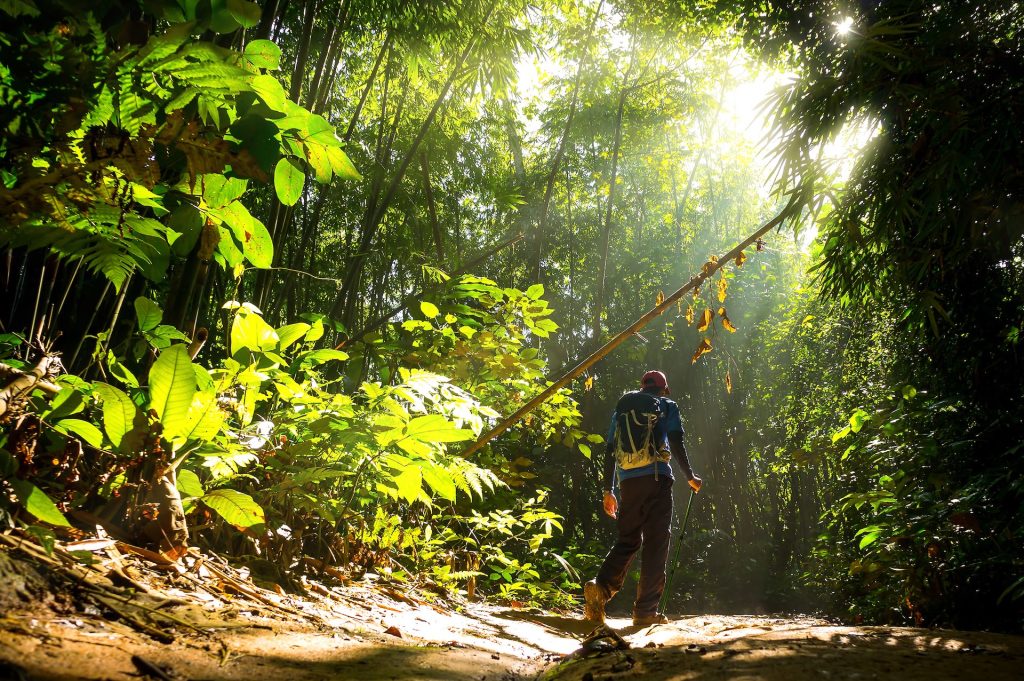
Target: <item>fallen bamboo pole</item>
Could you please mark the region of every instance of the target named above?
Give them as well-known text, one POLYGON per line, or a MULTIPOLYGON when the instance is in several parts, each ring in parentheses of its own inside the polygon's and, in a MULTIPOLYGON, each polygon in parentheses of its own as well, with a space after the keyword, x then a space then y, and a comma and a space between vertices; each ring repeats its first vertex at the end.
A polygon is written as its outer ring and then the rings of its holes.
POLYGON ((687 283, 610 340, 539 394, 482 436, 461 455, 467 457, 482 449, 485 445, 509 429, 526 415, 607 355, 674 304, 685 294, 697 288, 730 261, 738 257, 741 252, 755 243, 771 230, 776 228, 797 211, 801 203, 794 193, 785 207, 774 217, 728 252, 717 259, 706 262, 700 273, 691 278, 687 283))

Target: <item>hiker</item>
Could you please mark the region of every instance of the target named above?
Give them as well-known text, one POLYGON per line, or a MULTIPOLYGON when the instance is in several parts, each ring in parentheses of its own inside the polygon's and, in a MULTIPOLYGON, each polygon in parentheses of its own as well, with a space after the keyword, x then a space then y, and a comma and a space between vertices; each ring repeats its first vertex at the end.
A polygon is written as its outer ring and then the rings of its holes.
POLYGON ((669 460, 674 455, 694 492, 700 491, 702 481, 691 469, 683 442, 683 428, 677 404, 665 396, 670 395, 666 375, 659 371, 647 371, 641 379, 641 390, 624 393, 617 404, 608 435, 604 471, 603 507, 606 514, 617 519, 618 539, 607 555, 596 577, 584 585, 585 619, 604 622, 604 606, 621 588, 634 555, 642 548, 640 581, 633 612, 633 624, 642 626, 667 622, 667 618, 657 611, 665 584, 673 505, 672 492, 673 477, 669 460))

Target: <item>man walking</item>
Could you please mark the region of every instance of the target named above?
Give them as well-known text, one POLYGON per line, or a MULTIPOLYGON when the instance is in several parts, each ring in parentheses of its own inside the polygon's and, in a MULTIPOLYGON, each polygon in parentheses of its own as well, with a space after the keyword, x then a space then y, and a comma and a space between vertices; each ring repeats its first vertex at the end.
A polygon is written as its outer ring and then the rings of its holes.
POLYGON ((683 428, 677 404, 665 396, 670 395, 666 375, 659 371, 647 371, 641 379, 641 390, 624 393, 617 405, 609 431, 605 462, 603 507, 607 515, 617 519, 618 539, 607 555, 596 578, 584 584, 585 619, 604 622, 604 605, 622 586, 633 557, 642 548, 640 581, 633 612, 633 624, 642 626, 667 622, 667 618, 657 611, 665 584, 673 504, 672 493, 673 476, 669 460, 674 455, 694 492, 700 491, 702 481, 691 469, 683 442, 683 428), (619 498, 613 493, 617 486, 619 498))

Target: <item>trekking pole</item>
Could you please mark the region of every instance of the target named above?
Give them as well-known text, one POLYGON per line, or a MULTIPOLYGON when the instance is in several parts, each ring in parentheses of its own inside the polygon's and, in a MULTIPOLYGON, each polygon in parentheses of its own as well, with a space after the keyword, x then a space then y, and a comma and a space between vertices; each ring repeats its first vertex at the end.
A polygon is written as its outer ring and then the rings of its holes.
POLYGON ((679 557, 682 545, 682 541, 685 531, 693 500, 696 493, 692 488, 677 540, 677 544, 673 553, 671 570, 669 573, 666 585, 659 606, 659 610, 663 610, 662 605, 666 602, 666 597, 670 594, 675 575, 678 567, 679 557))

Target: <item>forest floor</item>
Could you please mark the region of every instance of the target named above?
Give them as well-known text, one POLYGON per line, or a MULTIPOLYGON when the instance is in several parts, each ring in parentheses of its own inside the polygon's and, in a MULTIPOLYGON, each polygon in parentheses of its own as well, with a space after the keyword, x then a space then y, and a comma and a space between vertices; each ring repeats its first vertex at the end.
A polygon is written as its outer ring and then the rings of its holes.
POLYGON ((259 586, 247 574, 209 556, 190 554, 177 569, 154 569, 154 562, 111 540, 88 540, 58 546, 51 555, 24 539, 0 535, 0 679, 183 679, 277 681, 313 679, 499 681, 608 681, 624 679, 783 681, 850 679, 1020 679, 1024 664, 1024 636, 914 628, 837 626, 815 618, 705 615, 677 617, 667 624, 635 628, 628 619, 609 619, 608 626, 596 629, 576 616, 458 601, 373 577, 332 586, 329 579, 303 581, 303 597, 259 586), (80 564, 86 552, 95 556, 88 567, 80 564))

